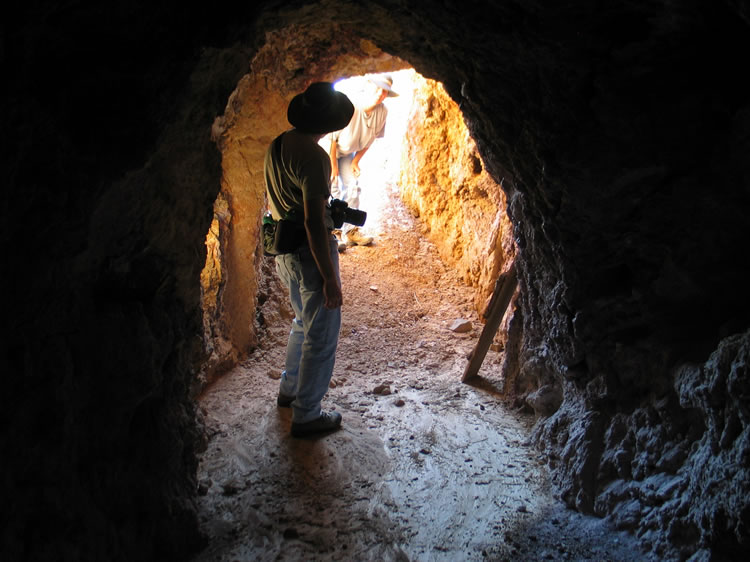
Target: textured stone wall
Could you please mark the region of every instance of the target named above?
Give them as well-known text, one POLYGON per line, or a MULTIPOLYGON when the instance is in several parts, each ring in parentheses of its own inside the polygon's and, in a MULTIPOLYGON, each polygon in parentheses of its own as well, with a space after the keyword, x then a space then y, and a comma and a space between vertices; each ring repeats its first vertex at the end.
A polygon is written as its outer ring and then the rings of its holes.
POLYGON ((204 238, 211 222, 211 206, 220 188, 220 155, 210 138, 210 127, 246 67, 247 58, 210 47, 212 19, 183 12, 176 28, 174 11, 165 5, 148 10, 113 3, 107 6, 34 4, 19 9, 18 19, 3 22, 3 171, 2 238, 5 256, 2 280, 4 331, 0 361, 3 383, 0 404, 0 485, 3 508, 0 555, 3 560, 184 560, 200 541, 192 501, 195 489, 196 452, 201 440, 190 390, 201 360, 199 277, 205 258, 204 238))
POLYGON ((415 79, 414 103, 404 139, 399 187, 405 203, 421 220, 427 236, 435 243, 444 262, 461 273, 466 284, 477 288, 475 300, 477 310, 482 313, 493 290, 496 278, 513 261, 515 250, 512 235, 512 227, 506 213, 506 201, 500 185, 491 178, 485 169, 475 144, 468 131, 458 106, 437 82, 419 77, 415 79))
POLYGON ((657 552, 663 555, 676 548, 682 558, 688 558, 698 550, 700 557, 719 559, 739 559, 747 536, 750 511, 747 502, 750 486, 748 413, 750 332, 745 332, 725 339, 704 364, 683 364, 674 374, 674 389, 628 413, 620 412, 603 425, 602 454, 596 474, 597 487, 594 511, 601 515, 611 514, 616 527, 638 532, 654 545, 657 552), (710 548, 700 540, 711 537, 710 548))
MULTIPOLYGON (((742 249, 750 237, 750 91, 741 77, 750 56, 750 10, 745 1, 469 2, 376 1, 355 3, 326 0, 319 2, 214 3, 209 10, 184 4, 25 5, 15 22, 3 24, 4 103, 2 239, 7 252, 2 283, 7 334, 2 341, 2 431, 3 559, 108 560, 184 559, 196 540, 190 504, 199 436, 189 389, 202 362, 200 284, 214 202, 220 190, 255 197, 240 184, 258 180, 239 152, 221 155, 210 131, 240 83, 261 83, 285 101, 309 80, 344 72, 348 52, 371 53, 371 45, 412 65, 422 76, 440 81, 460 109, 488 174, 504 188, 517 248, 520 293, 507 352, 523 383, 514 387, 525 394, 545 385, 564 397, 558 410, 541 412, 535 435, 567 503, 581 510, 610 516, 619 526, 633 530, 664 557, 746 558, 749 514, 747 350, 750 307, 742 249), (272 32, 293 31, 260 71, 248 66, 272 32), (337 39, 352 48, 336 51, 337 39)), ((263 282, 225 278, 226 302, 248 305, 226 329, 244 345, 252 345, 252 291, 263 282)), ((254 203, 231 212, 230 231, 248 238, 225 241, 237 272, 256 256, 252 240, 254 203)), ((257 112, 276 102, 259 92, 238 90, 232 99, 262 100, 257 112)), ((253 140, 238 129, 229 144, 253 140)))
MULTIPOLYGON (((509 205, 521 256, 521 304, 524 322, 518 361, 522 379, 535 379, 563 393, 562 407, 537 424, 537 446, 546 452, 565 501, 578 509, 610 516, 666 557, 697 552, 741 558, 748 548, 747 468, 741 464, 716 462, 738 477, 726 488, 717 471, 698 469, 709 456, 711 419, 718 427, 733 426, 725 444, 733 451, 722 459, 748 458, 747 423, 720 399, 700 401, 700 407, 686 397, 708 386, 724 387, 726 374, 713 375, 713 350, 742 365, 740 346, 727 344, 748 326, 748 296, 741 287, 748 282, 733 251, 748 234, 740 216, 748 209, 748 163, 742 155, 748 145, 748 89, 738 88, 726 53, 748 52, 748 21, 724 6, 696 4, 679 8, 663 6, 648 19, 625 8, 559 22, 589 32, 580 42, 572 35, 555 57, 536 59, 533 66, 519 65, 518 74, 528 78, 524 101, 514 97, 513 109, 502 114, 507 123, 490 120, 502 139, 517 138, 517 144, 495 150, 516 178, 509 205), (679 373, 696 363, 698 371, 687 386, 679 373), (613 20, 630 22, 627 34, 617 30, 613 20)), ((486 124, 474 132, 481 150, 486 124)))

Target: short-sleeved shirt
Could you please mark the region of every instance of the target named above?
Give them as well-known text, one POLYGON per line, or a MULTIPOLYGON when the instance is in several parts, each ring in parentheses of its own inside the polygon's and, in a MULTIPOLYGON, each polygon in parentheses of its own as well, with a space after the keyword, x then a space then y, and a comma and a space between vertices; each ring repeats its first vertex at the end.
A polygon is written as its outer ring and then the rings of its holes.
POLYGON ((361 109, 356 107, 349 124, 344 129, 332 133, 332 137, 337 141, 337 151, 339 156, 343 156, 355 153, 367 147, 377 138, 383 138, 387 115, 387 108, 381 103, 373 108, 369 116, 361 109))
MULTIPOLYGON (((330 183, 331 167, 330 160, 325 150, 306 135, 291 129, 278 137, 270 145, 265 155, 264 168, 265 182, 272 216, 276 220, 283 218, 292 218, 298 222, 304 221, 304 199, 321 198, 328 199, 330 195, 330 183)), ((326 222, 331 219, 327 215, 326 222)), ((332 228, 332 223, 327 227, 332 228)))

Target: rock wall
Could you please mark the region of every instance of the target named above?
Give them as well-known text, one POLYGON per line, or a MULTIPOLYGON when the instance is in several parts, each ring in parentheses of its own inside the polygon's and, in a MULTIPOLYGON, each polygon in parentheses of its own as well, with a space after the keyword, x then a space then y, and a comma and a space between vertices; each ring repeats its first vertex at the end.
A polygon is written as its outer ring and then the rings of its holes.
POLYGON ((481 157, 464 121, 458 105, 449 97, 440 83, 417 76, 415 87, 414 102, 403 144, 401 170, 399 186, 404 202, 421 221, 425 229, 425 233, 436 245, 444 262, 459 271, 467 285, 477 288, 475 300, 477 311, 484 312, 498 275, 513 261, 515 250, 512 235, 512 226, 506 214, 506 202, 501 186, 492 179, 485 169, 481 157))
POLYGON ((242 73, 241 58, 208 46, 212 20, 182 13, 180 30, 172 26, 174 11, 155 6, 142 18, 137 7, 39 4, 19 6, 17 19, 3 22, 2 56, 6 85, 3 97, 3 172, 2 239, 6 254, 3 282, 5 328, 0 363, 4 385, 0 407, 3 515, 0 557, 4 560, 184 560, 200 543, 192 500, 201 437, 190 390, 202 358, 198 278, 205 259, 204 238, 211 222, 211 205, 219 190, 221 156, 210 138, 210 127, 242 73), (207 42, 199 51, 190 41, 207 42))
MULTIPOLYGON (((609 516, 621 526, 632 530, 663 557, 683 557, 698 551, 705 556, 740 558, 748 553, 746 485, 725 488, 717 472, 698 469, 710 450, 711 425, 733 427, 723 460, 747 456, 746 423, 736 421, 735 406, 703 399, 698 406, 686 396, 705 386, 723 388, 726 374, 714 375, 712 352, 742 364, 740 346, 728 344, 748 326, 748 297, 740 287, 747 282, 731 250, 748 234, 739 217, 748 207, 748 164, 741 154, 748 145, 748 89, 736 88, 731 65, 722 53, 749 52, 747 18, 725 6, 697 4, 680 8, 662 6, 648 19, 621 6, 615 19, 632 18, 628 34, 619 33, 606 13, 566 21, 572 28, 592 30, 581 44, 575 38, 552 59, 536 59, 538 76, 528 76, 529 66, 517 70, 528 79, 525 103, 516 98, 504 124, 492 119, 492 135, 517 139, 517 145, 493 153, 506 155, 504 169, 513 169, 516 180, 508 195, 521 258, 520 303, 524 321, 518 358, 521 378, 535 379, 563 395, 561 409, 538 423, 535 442, 547 455, 564 499, 577 509, 609 516), (680 374, 692 364, 702 365, 687 389, 680 374)), ((488 127, 481 122, 473 131, 480 148, 488 127)), ((741 465, 721 465, 747 481, 741 465)))
MULTIPOLYGON (((750 7, 740 0, 572 2, 427 2, 384 0, 356 3, 325 0, 318 2, 213 3, 210 10, 177 3, 25 4, 14 21, 3 25, 4 104, 2 235, 8 258, 2 282, 8 335, 2 340, 2 491, 7 514, 2 530, 2 559, 77 560, 184 559, 197 538, 191 506, 196 448, 201 445, 190 390, 202 362, 200 284, 213 205, 221 188, 231 209, 225 251, 233 272, 254 270, 257 168, 242 161, 244 142, 252 155, 271 138, 222 127, 226 147, 210 137, 217 117, 247 110, 226 101, 258 102, 247 119, 286 102, 310 80, 364 70, 373 45, 442 84, 461 111, 487 174, 503 187, 518 251, 519 297, 509 332, 508 363, 518 370, 524 395, 546 387, 563 396, 559 410, 541 412, 535 436, 569 505, 609 517, 640 536, 665 558, 747 558, 748 510, 747 330, 750 326, 749 277, 740 253, 750 235, 750 89, 741 78, 750 56, 750 7), (248 67, 272 33, 292 32, 261 67, 248 67), (348 52, 366 56, 347 68, 348 52)), ((242 353, 253 341, 255 279, 225 278, 217 309, 236 310, 236 320, 216 330, 242 353)), ((282 116, 274 112, 266 118, 282 127, 282 116)))
POLYGON ((619 413, 608 423, 602 440, 603 452, 596 475, 598 486, 594 510, 599 515, 611 514, 616 527, 636 532, 655 546, 654 550, 661 555, 669 554, 675 546, 682 558, 693 556, 709 559, 740 559, 745 546, 750 516, 747 499, 750 488, 750 468, 747 461, 750 450, 750 436, 748 410, 750 333, 746 332, 725 339, 704 364, 685 364, 674 373, 673 388, 663 396, 628 413, 619 413))

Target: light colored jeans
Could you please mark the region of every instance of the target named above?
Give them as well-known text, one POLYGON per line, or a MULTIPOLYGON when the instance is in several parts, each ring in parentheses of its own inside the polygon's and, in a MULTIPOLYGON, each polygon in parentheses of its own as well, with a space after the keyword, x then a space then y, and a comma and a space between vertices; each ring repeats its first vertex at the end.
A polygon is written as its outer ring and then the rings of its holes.
MULTIPOLYGON (((358 178, 352 173, 352 162, 354 154, 338 157, 339 176, 333 183, 331 190, 333 198, 341 199, 347 203, 349 207, 356 209, 360 209, 360 199, 361 189, 358 182, 358 178)), ((345 222, 341 231, 345 233, 355 227, 355 226, 345 222)))
MULTIPOLYGON (((314 420, 321 415, 321 401, 328 389, 333 370, 341 320, 341 308, 329 309, 324 307, 323 281, 309 248, 306 244, 293 253, 276 256, 277 272, 289 291, 291 304, 295 314, 287 345, 286 361, 280 384, 280 393, 289 396, 297 396, 293 403, 293 423, 303 423, 314 420)), ((340 283, 338 245, 336 239, 331 236, 329 245, 336 275, 340 283)))

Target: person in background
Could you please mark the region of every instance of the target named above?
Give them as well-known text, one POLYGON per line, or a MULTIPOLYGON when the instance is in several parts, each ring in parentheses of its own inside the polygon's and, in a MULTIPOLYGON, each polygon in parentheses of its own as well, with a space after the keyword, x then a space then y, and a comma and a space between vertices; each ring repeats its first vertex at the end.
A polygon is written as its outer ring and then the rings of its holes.
MULTIPOLYGON (((392 88, 393 81, 390 75, 373 75, 368 77, 368 89, 365 93, 363 107, 355 107, 352 118, 346 127, 332 133, 329 154, 332 172, 332 196, 344 201, 352 208, 359 209, 361 189, 359 183, 361 160, 375 140, 384 136, 388 110, 382 102, 388 97, 393 97, 398 95, 392 88)), ((374 239, 364 234, 355 226, 345 224, 342 230, 342 245, 338 248, 342 252, 346 245, 370 245, 374 239)))
POLYGON ((355 109, 346 95, 335 91, 330 82, 315 82, 291 100, 286 117, 294 128, 279 135, 271 144, 265 155, 264 172, 269 205, 273 219, 292 218, 305 228, 306 240, 295 251, 275 256, 278 274, 289 291, 290 301, 295 314, 287 345, 285 368, 282 374, 277 402, 279 407, 293 407, 291 435, 297 437, 340 428, 342 418, 339 412, 322 410, 321 403, 328 389, 333 370, 341 321, 342 292, 340 280, 337 241, 332 233, 333 223, 329 208, 331 167, 327 153, 318 143, 325 134, 341 129, 350 121, 355 109))

